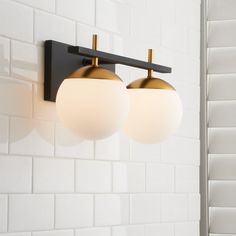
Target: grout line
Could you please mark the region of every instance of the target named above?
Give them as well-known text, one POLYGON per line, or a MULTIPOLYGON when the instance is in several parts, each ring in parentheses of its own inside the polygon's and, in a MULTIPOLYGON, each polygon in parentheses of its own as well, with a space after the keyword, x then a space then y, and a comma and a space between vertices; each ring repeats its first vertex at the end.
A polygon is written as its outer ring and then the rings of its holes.
POLYGON ((33 195, 34 191, 34 159, 32 156, 31 163, 32 161, 32 165, 31 168, 32 166, 31 175, 31 192, 33 195))
POLYGON ((93 227, 95 227, 95 194, 93 194, 93 227))
POLYGON ((33 44, 37 43, 36 42, 35 37, 36 39, 35 34, 35 27, 36 29, 35 25, 36 27, 35 14, 35 8, 33 8, 33 44))
MULTIPOLYGON (((124 163, 129 164, 127 163, 136 164, 134 163, 141 164, 149 163, 152 164, 160 164, 168 166, 179 165, 177 166, 195 167, 199 167, 199 164, 189 163, 181 163, 169 162, 151 161, 146 161, 148 162, 142 161, 123 160, 118 160, 100 159, 96 159, 96 161, 101 162, 110 162, 112 161, 114 163, 124 163)), ((24 153, 22 154, 17 154, 13 153, 13 154, 10 153, 12 157, 30 157, 34 156, 34 158, 39 158, 52 159, 53 156, 51 155, 47 155, 29 154, 24 153)), ((92 161, 93 159, 78 158, 66 156, 56 156, 55 159, 60 160, 60 159, 67 160, 73 160, 88 161, 92 161)), ((227 154, 221 154, 224 155, 236 156, 236 152, 235 154, 227 154)), ((4 155, 6 153, 1 153, 0 151, 0 155, 4 155)), ((218 154, 214 154, 208 153, 211 155, 216 155, 218 154)))
POLYGON ((31 85, 31 97, 32 95, 31 102, 32 102, 31 105, 31 117, 29 118, 33 119, 34 118, 35 110, 34 102, 35 100, 34 95, 35 97, 35 87, 33 83, 31 83, 30 87, 31 85))
POLYGON ((74 160, 74 193, 78 192, 77 191, 76 187, 77 183, 77 174, 76 176, 77 170, 77 162, 78 161, 74 160))
POLYGON ((54 229, 56 229, 56 195, 54 192, 54 229))
MULTIPOLYGON (((95 160, 96 158, 96 141, 95 140, 91 141, 93 142, 93 158, 91 159, 95 160)), ((100 160, 99 158, 98 160, 100 160)))
POLYGON ((133 224, 131 222, 131 216, 132 208, 131 210, 132 206, 131 201, 131 197, 133 193, 131 195, 131 192, 128 196, 129 200, 129 206, 128 210, 129 216, 129 224, 133 224))
POLYGON ((114 164, 111 160, 110 165, 110 174, 111 184, 110 182, 111 186, 111 193, 115 192, 114 191, 114 183, 113 185, 114 177, 114 164))
POLYGON ((23 6, 38 10, 45 11, 47 13, 54 13, 54 14, 56 13, 45 9, 44 9, 34 6, 33 6, 29 4, 21 2, 23 1, 13 0, 14 2, 20 5, 24 5, 23 6))
POLYGON ((53 121, 53 127, 54 125, 53 132, 53 136, 54 134, 53 139, 53 157, 56 157, 56 148, 57 144, 56 146, 57 138, 56 139, 57 131, 57 122, 55 121, 53 121))
POLYGON ((55 6, 54 12, 56 16, 58 13, 58 4, 57 0, 55 0, 55 1, 54 8, 55 6))
POLYGON ((10 197, 8 193, 7 198, 7 232, 9 232, 9 228, 10 218, 10 213, 9 215, 10 209, 9 211, 10 207, 10 203, 9 205, 10 201, 10 197))
POLYGON ((145 187, 144 185, 145 189, 144 187, 144 192, 147 193, 147 164, 149 163, 146 162, 144 163, 145 167, 145 171, 144 169, 145 173, 145 187))
POLYGON ((7 152, 8 156, 10 154, 10 150, 11 136, 11 122, 12 118, 10 115, 8 118, 8 143, 7 150, 8 148, 7 152))
POLYGON ((95 0, 94 9, 94 26, 97 30, 97 0, 95 0))
POLYGON ((11 38, 7 38, 9 39, 9 77, 12 77, 12 39, 11 38))
POLYGON ((176 169, 177 165, 175 165, 173 166, 174 176, 174 193, 178 193, 175 191, 177 190, 176 187, 176 176, 177 178, 176 173, 176 169))

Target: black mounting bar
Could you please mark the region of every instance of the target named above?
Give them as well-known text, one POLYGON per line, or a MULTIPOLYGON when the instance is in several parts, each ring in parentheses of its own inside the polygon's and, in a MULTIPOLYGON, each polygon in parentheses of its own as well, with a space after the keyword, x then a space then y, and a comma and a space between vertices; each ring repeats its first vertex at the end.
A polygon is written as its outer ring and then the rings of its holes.
POLYGON ((95 50, 78 46, 73 46, 69 47, 69 52, 74 54, 81 55, 89 57, 97 57, 99 58, 99 62, 105 64, 121 64, 129 66, 148 70, 149 69, 161 73, 171 73, 171 68, 169 67, 164 66, 156 64, 150 63, 135 59, 117 55, 100 51, 95 50))
POLYGON ((44 74, 45 78, 44 85, 44 100, 51 101, 55 102, 57 92, 61 84, 66 77, 76 70, 86 65, 87 65, 91 62, 91 58, 95 57, 99 57, 99 64, 103 67, 112 71, 115 72, 115 64, 121 64, 129 66, 148 70, 149 69, 161 73, 171 73, 171 68, 156 64, 146 62, 126 57, 116 55, 104 52, 78 46, 74 46, 51 40, 47 40, 44 45, 45 47, 45 61, 44 74))

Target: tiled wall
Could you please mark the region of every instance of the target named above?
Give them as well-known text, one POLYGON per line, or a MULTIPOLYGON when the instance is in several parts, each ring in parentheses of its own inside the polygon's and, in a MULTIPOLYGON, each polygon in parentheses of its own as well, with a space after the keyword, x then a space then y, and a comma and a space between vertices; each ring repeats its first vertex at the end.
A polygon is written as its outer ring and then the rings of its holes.
MULTIPOLYGON (((45 0, 0 0, 0 160, 0 236, 8 236, 180 236, 198 236, 199 205, 199 70, 200 0, 45 0), (160 75, 176 87, 182 99, 184 107, 184 115, 181 127, 170 139, 160 145, 142 145, 129 140, 123 135, 119 133, 105 140, 95 142, 82 140, 68 132, 58 121, 55 110, 55 104, 43 101, 43 40, 50 39, 90 47, 92 33, 99 33, 99 49, 145 60, 147 48, 153 48, 156 53, 156 62, 171 66, 174 72, 169 75, 160 75)), ((147 72, 118 65, 117 72, 127 83, 142 76, 147 72)))

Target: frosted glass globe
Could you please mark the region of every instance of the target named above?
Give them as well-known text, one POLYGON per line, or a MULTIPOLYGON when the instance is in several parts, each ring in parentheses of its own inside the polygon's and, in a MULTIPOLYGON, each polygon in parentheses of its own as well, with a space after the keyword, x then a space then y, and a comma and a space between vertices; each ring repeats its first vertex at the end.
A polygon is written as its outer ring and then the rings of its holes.
POLYGON ((139 142, 144 143, 157 143, 161 142, 166 139, 169 135, 173 133, 179 125, 181 120, 182 114, 182 104, 180 98, 175 90, 159 89, 151 89, 127 89, 130 97, 130 110, 126 121, 124 126, 124 130, 127 135, 131 138, 139 142))
POLYGON ((123 124, 127 116, 129 108, 129 97, 125 86, 122 81, 115 80, 80 78, 74 78, 72 79, 65 79, 59 88, 56 99, 56 107, 59 118, 66 127, 73 132, 86 139, 103 139, 115 133, 123 124))

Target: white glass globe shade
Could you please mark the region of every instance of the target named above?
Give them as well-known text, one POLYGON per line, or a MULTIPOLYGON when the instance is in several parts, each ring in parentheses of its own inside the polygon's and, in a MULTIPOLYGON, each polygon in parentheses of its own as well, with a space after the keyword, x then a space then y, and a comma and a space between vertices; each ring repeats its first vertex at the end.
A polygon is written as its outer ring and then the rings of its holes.
POLYGON ((115 133, 123 124, 127 116, 129 108, 129 97, 125 86, 122 81, 115 80, 80 78, 73 78, 71 79, 65 79, 59 88, 56 99, 56 107, 59 118, 67 128, 81 137, 87 139, 103 139, 115 133))
POLYGON ((180 98, 175 90, 161 89, 151 89, 127 89, 130 97, 130 110, 126 121, 124 126, 124 130, 127 135, 131 138, 139 142, 144 143, 157 143, 161 142, 166 139, 169 135, 173 133, 179 125, 181 120, 182 114, 182 104, 180 98))

